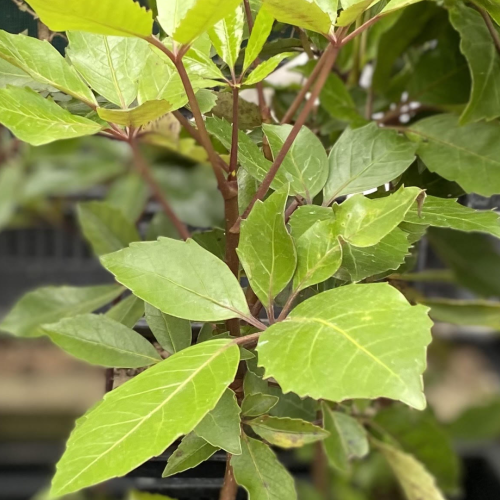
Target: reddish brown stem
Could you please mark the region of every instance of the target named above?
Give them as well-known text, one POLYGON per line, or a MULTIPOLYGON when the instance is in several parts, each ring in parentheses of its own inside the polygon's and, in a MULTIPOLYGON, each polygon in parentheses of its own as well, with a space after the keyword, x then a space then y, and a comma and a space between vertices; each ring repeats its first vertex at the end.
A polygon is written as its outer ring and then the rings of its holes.
POLYGON ((341 40, 340 45, 341 46, 343 46, 359 35, 381 19, 383 16, 379 14, 379 15, 373 17, 347 35, 341 40))
POLYGON ((233 87, 232 91, 233 99, 233 108, 232 139, 230 156, 229 171, 231 177, 235 178, 237 169, 238 157, 238 131, 239 117, 238 113, 239 103, 239 91, 238 87, 233 87))
POLYGON ((235 480, 231 464, 230 465, 231 456, 228 452, 227 456, 226 469, 224 479, 224 483, 220 493, 219 500, 233 500, 236 498, 238 486, 235 480))

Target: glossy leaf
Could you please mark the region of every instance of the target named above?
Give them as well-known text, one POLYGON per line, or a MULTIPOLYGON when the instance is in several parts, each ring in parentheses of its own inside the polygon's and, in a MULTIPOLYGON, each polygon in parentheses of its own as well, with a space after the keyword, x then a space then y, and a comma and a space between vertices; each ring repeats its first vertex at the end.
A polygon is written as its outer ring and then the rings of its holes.
POLYGON ((117 251, 127 246, 132 242, 141 240, 136 227, 123 216, 121 211, 117 209, 105 202, 92 201, 79 203, 77 209, 79 222, 85 237, 91 244, 94 251, 98 256, 117 251))
POLYGON ((344 413, 332 410, 324 401, 321 406, 323 418, 323 423, 325 430, 329 432, 329 436, 323 441, 323 447, 329 463, 331 467, 345 473, 350 471, 350 467, 349 461, 353 458, 361 458, 368 454, 369 450, 369 446, 367 434, 362 425, 355 419, 344 413))
POLYGON ((124 126, 137 128, 161 117, 171 110, 171 107, 170 103, 164 100, 158 100, 156 101, 149 101, 142 104, 135 108, 122 110, 116 109, 98 108, 97 110, 99 117, 108 122, 124 126))
POLYGON ((270 14, 266 8, 260 8, 254 23, 253 29, 248 41, 245 51, 243 69, 243 71, 246 71, 258 57, 272 30, 275 18, 270 14))
POLYGON ((297 500, 297 495, 295 490, 294 481, 292 477, 282 464, 278 460, 272 450, 265 444, 250 437, 243 434, 242 439, 242 454, 231 458, 231 463, 236 482, 247 491, 249 500, 262 500, 266 499, 281 500, 297 500))
POLYGON ((134 38, 120 37, 112 37, 75 31, 68 33, 69 43, 67 54, 74 66, 94 90, 111 102, 124 109, 126 109, 136 99, 138 90, 138 81, 146 63, 146 59, 150 49, 146 41, 134 38))
POLYGON ((235 375, 239 360, 239 349, 227 340, 216 340, 194 346, 172 356, 132 379, 106 395, 105 399, 80 419, 67 444, 66 452, 58 464, 51 491, 52 496, 61 496, 129 472, 150 458, 161 453, 180 436, 191 432, 209 411, 213 409, 235 375), (201 393, 205 396, 201 399, 195 396, 201 393))
POLYGON ((163 312, 179 318, 202 321, 217 321, 249 315, 248 307, 242 290, 238 282, 227 266, 192 240, 182 242, 167 238, 160 238, 155 242, 133 243, 128 248, 101 257, 102 265, 115 275, 117 280, 122 283, 136 295, 163 312))
POLYGON ((242 224, 239 245, 237 250, 242 264, 253 290, 266 307, 272 304, 273 300, 285 287, 292 278, 296 267, 296 255, 293 241, 286 228, 284 213, 288 192, 283 190, 273 194, 264 202, 258 201, 248 217, 242 224))
POLYGON ((145 306, 143 301, 133 295, 130 295, 111 308, 106 314, 107 317, 124 325, 130 328, 134 327, 139 319, 144 315, 144 310, 145 306))
POLYGON ((262 416, 246 422, 259 436, 272 445, 278 446, 282 448, 296 448, 325 439, 329 433, 323 429, 304 420, 288 418, 281 418, 269 416, 262 416))
POLYGON ((190 346, 192 341, 192 332, 191 325, 189 321, 165 314, 155 307, 146 302, 145 307, 146 320, 153 334, 161 347, 171 354, 178 352, 190 346))
POLYGON ((4 31, 0 30, 0 58, 21 69, 34 80, 43 84, 54 88, 92 105, 97 104, 93 94, 76 72, 49 42, 23 35, 13 35, 4 31))
POLYGON ((63 319, 59 322, 43 326, 43 330, 53 342, 70 354, 89 363, 106 367, 129 368, 136 368, 151 365, 163 360, 151 343, 138 333, 118 322, 106 316, 100 315, 85 314, 63 319))
POLYGON ((333 210, 328 207, 322 207, 315 205, 302 205, 293 213, 290 219, 289 224, 291 228, 291 233, 294 239, 297 240, 311 228, 315 223, 322 221, 335 220, 335 216, 333 210))
POLYGON ((210 458, 219 448, 213 446, 193 432, 183 438, 182 442, 169 458, 167 465, 161 477, 168 477, 195 467, 210 458))
POLYGON ((227 389, 222 396, 215 408, 205 416, 203 420, 196 426, 194 432, 214 447, 223 449, 233 455, 241 454, 240 430, 240 408, 238 405, 235 394, 232 390, 227 389))
POLYGON ((75 316, 80 314, 92 312, 108 304, 123 292, 123 288, 115 285, 104 285, 100 286, 78 287, 44 287, 25 294, 13 307, 0 324, 0 330, 21 337, 36 337, 44 334, 40 326, 58 321, 63 318, 75 316))
POLYGON ((279 399, 278 397, 268 394, 258 393, 253 394, 246 394, 242 404, 242 412, 244 416, 251 417, 256 417, 267 413, 278 403, 279 399))
POLYGON ((305 301, 295 308, 285 321, 271 326, 260 337, 258 347, 259 365, 265 367, 265 376, 275 378, 285 392, 292 391, 302 397, 306 396, 334 401, 357 398, 374 398, 383 397, 398 399, 415 408, 424 409, 426 404, 422 389, 422 376, 426 363, 426 346, 431 342, 430 329, 432 323, 427 315, 428 308, 420 306, 411 306, 401 293, 387 284, 351 285, 324 292, 305 301), (303 368, 299 372, 295 368, 299 363, 303 368))
POLYGON ((330 167, 328 180, 324 189, 324 198, 330 202, 340 196, 367 191, 380 186, 393 180, 402 174, 415 160, 416 145, 394 131, 380 128, 376 124, 372 123, 361 128, 355 129, 347 129, 335 144, 329 156, 330 167))
POLYGON ((274 18, 283 23, 298 26, 298 27, 325 34, 329 32, 331 25, 331 21, 329 15, 322 11, 316 2, 308 0, 292 0, 287 3, 286 8, 283 7, 283 3, 279 0, 264 0, 264 7, 274 18))
POLYGON ((253 85, 263 80, 273 72, 279 65, 283 60, 287 58, 293 57, 297 54, 293 52, 283 52, 285 53, 278 54, 272 57, 258 65, 248 76, 244 82, 245 85, 253 85))
POLYGON ((63 139, 67 139, 95 134, 101 130, 101 125, 93 121, 79 116, 73 115, 53 102, 26 88, 9 87, 0 91, 0 123, 7 127, 18 138, 32 145, 37 146, 63 139))

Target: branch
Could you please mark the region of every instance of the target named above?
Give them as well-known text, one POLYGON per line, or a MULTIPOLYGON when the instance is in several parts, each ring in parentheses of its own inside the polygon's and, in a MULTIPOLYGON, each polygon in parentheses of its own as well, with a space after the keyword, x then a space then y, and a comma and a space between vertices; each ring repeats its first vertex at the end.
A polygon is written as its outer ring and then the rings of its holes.
POLYGON ((240 337, 234 340, 233 341, 234 344, 239 345, 249 344, 254 342, 257 341, 263 332, 256 332, 258 333, 251 334, 246 336, 240 337))
POLYGON ((476 6, 477 9, 483 18, 488 29, 490 33, 497 51, 500 55, 500 37, 488 13, 483 8, 476 6))
POLYGON ((234 500, 236 497, 238 488, 238 484, 236 482, 230 462, 232 454, 227 453, 226 469, 225 473, 223 486, 220 493, 219 500, 234 500))
POLYGON ((340 42, 341 47, 345 45, 351 41, 354 38, 366 30, 381 19, 383 16, 379 14, 370 19, 360 26, 354 30, 348 35, 343 38, 340 42))
POLYGON ((233 112, 232 135, 232 140, 231 147, 229 168, 229 172, 234 179, 237 170, 238 156, 238 136, 239 104, 239 91, 238 87, 233 87, 232 91, 233 99, 233 112))

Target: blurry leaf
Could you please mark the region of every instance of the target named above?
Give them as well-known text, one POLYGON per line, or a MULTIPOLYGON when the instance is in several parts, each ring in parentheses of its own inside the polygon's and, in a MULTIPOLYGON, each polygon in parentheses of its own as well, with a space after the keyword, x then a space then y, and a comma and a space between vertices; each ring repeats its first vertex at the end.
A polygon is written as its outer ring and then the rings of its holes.
POLYGON ((36 81, 59 90, 91 105, 95 105, 96 101, 94 95, 81 79, 76 72, 49 42, 23 35, 13 35, 4 31, 0 30, 0 58, 21 69, 36 81))
POLYGON ((332 23, 329 15, 322 11, 316 2, 308 0, 289 0, 284 8, 283 3, 279 0, 264 0, 264 7, 276 19, 282 23, 289 24, 313 31, 325 34, 329 32, 332 23))
POLYGON ((120 37, 112 37, 76 31, 68 32, 69 44, 67 54, 73 65, 94 90, 111 102, 124 109, 125 109, 136 99, 138 90, 138 81, 145 66, 147 55, 150 49, 146 41, 134 38, 120 37))
POLYGON ((343 9, 337 19, 337 26, 348 26, 352 23, 373 3, 377 3, 377 0, 375 2, 372 0, 342 0, 342 5, 343 9))
POLYGON ((157 119, 164 115, 172 109, 170 103, 164 100, 157 100, 155 101, 148 101, 137 107, 130 109, 117 109, 97 108, 97 112, 100 117, 107 122, 129 127, 139 128, 139 127, 157 119))
POLYGON ((166 314, 186 319, 202 321, 216 321, 239 317, 244 318, 249 312, 245 297, 239 283, 226 265, 192 240, 183 242, 167 238, 160 238, 154 242, 133 243, 130 247, 101 257, 101 263, 136 295, 166 314), (169 258, 165 259, 167 253, 169 258))
POLYGON ((67 443, 66 451, 58 464, 51 491, 52 496, 61 496, 118 476, 123 476, 151 458, 160 454, 180 436, 191 432, 207 413, 213 409, 235 375, 239 360, 239 349, 228 340, 215 340, 191 347, 176 354, 159 363, 107 394, 104 400, 84 415, 78 422, 67 443), (203 391, 203 398, 195 398, 198 391, 203 391), (170 416, 168 425, 164 425, 166 415, 170 416))
POLYGON ((145 310, 146 320, 154 336, 162 348, 170 354, 174 354, 190 346, 192 342, 192 331, 190 322, 186 320, 167 315, 148 303, 145 303, 145 310))
POLYGON ((210 90, 205 89, 201 89, 196 93, 196 97, 201 113, 204 114, 209 113, 213 109, 217 102, 217 96, 215 92, 210 90))
POLYGON ((309 396, 315 399, 325 399, 336 402, 356 398, 371 399, 382 397, 400 400, 409 405, 419 409, 425 408, 426 402, 422 390, 422 374, 426 365, 426 347, 431 341, 430 330, 432 323, 427 315, 427 308, 420 306, 411 306, 400 292, 386 283, 362 285, 350 285, 320 293, 297 306, 284 321, 271 326, 260 336, 258 345, 259 365, 265 367, 265 378, 274 377, 284 392, 292 391, 302 397, 309 396), (299 362, 304 367, 300 370, 295 369, 299 362), (279 355, 285 351, 287 356, 279 355))
POLYGON ((258 57, 272 30, 274 22, 274 17, 270 14, 266 8, 260 8, 254 23, 253 29, 248 41, 245 51, 243 70, 244 73, 258 57))
POLYGON ((167 465, 161 477, 168 477, 173 475, 195 467, 210 458, 219 448, 214 447, 193 432, 184 437, 182 441, 178 447, 169 458, 167 465))
POLYGON ((380 186, 393 180, 403 173, 415 160, 416 145, 394 131, 380 128, 374 122, 364 127, 353 130, 349 128, 343 133, 332 149, 329 158, 330 168, 328 180, 324 189, 324 198, 330 203, 339 196, 363 192, 380 186))
POLYGON ((15 212, 17 204, 20 200, 21 196, 21 190, 24 173, 21 165, 17 163, 13 163, 11 164, 6 164, 1 166, 0 171, 0 231, 9 224, 10 221, 15 212))
POLYGON ((79 0, 29 0, 29 4, 36 12, 40 16, 40 20, 55 32, 73 30, 84 31, 108 35, 113 35, 147 37, 151 35, 153 21, 151 11, 146 10, 133 0, 121 0, 118 6, 114 0, 86 0, 85 4, 79 0))
POLYGON ((242 454, 231 457, 231 463, 236 482, 247 491, 249 500, 271 499, 276 500, 296 500, 297 496, 293 478, 286 469, 278 460, 272 450, 265 444, 250 437, 242 434, 242 454))
POLYGON ((127 500, 176 500, 168 496, 157 494, 149 493, 141 491, 139 491, 133 490, 129 492, 129 497, 128 495, 127 500))
POLYGON ((358 421, 346 414, 331 410, 327 403, 323 402, 321 406, 323 417, 323 423, 325 430, 330 433, 323 442, 323 448, 328 459, 330 466, 342 472, 349 472, 350 468, 349 461, 353 458, 361 458, 368 454, 369 450, 369 445, 366 431, 358 421))
POLYGON ((34 337, 42 335, 41 325, 55 322, 64 318, 94 311, 109 303, 123 292, 123 288, 115 285, 104 285, 100 286, 78 287, 44 287, 27 293, 16 303, 0 324, 0 330, 21 337, 34 337))
POLYGON ((248 86, 253 85, 263 80, 273 72, 279 65, 283 60, 290 57, 293 57, 297 54, 294 52, 287 52, 278 54, 268 59, 257 66, 248 76, 243 83, 248 86))
POLYGON ((304 420, 288 418, 281 418, 269 416, 262 416, 246 422, 258 435, 272 445, 278 446, 282 448, 297 448, 327 438, 328 432, 323 429, 304 420))
POLYGON ((224 230, 216 228, 214 230, 208 231, 193 233, 192 238, 203 248, 219 258, 219 259, 224 260, 225 256, 226 239, 224 230))
POLYGON ((170 219, 162 212, 157 212, 153 217, 148 227, 146 236, 146 240, 151 241, 155 241, 161 236, 163 236, 175 239, 180 239, 179 234, 173 225, 170 219))
POLYGON ((242 224, 239 244, 237 251, 251 286, 257 296, 267 308, 293 277, 297 261, 293 241, 286 228, 284 211, 288 195, 287 191, 282 190, 273 194, 264 202, 258 201, 246 220, 242 224))
POLYGON ((412 138, 419 141, 417 153, 431 172, 436 172, 441 176, 451 181, 455 181, 466 191, 488 196, 500 192, 500 145, 496 139, 500 132, 500 125, 496 122, 471 124, 459 127, 457 116, 450 114, 440 114, 419 121, 409 127, 408 132, 412 138), (478 171, 482 171, 482 175, 477 175, 478 171))
POLYGON ((259 185, 258 181, 249 173, 242 167, 240 167, 237 172, 238 192, 238 199, 239 211, 240 215, 243 214, 246 209, 249 205, 256 193, 258 189, 259 185))
POLYGON ((35 146, 46 144, 58 140, 97 134, 103 126, 95 122, 79 116, 73 115, 53 102, 44 98, 28 88, 9 87, 0 91, 0 123, 7 127, 18 138, 35 146))
POLYGON ((497 439, 500 435, 500 399, 496 398, 480 406, 472 407, 467 409, 455 420, 449 425, 448 430, 453 438, 462 441, 486 441, 490 442, 497 439))
POLYGON ((390 0, 386 6, 385 6, 381 12, 383 14, 387 14, 400 9, 404 8, 410 5, 418 2, 422 0, 390 0))
POLYGON ((292 215, 289 222, 291 229, 291 233, 294 239, 297 240, 311 228, 315 223, 322 221, 334 220, 335 216, 333 210, 328 207, 322 207, 315 205, 304 205, 299 207, 292 215))
POLYGON ((194 430, 195 433, 213 446, 224 450, 233 455, 241 454, 241 450, 240 435, 241 431, 240 426, 240 408, 238 405, 235 394, 232 390, 227 388, 215 408, 205 416, 203 420, 198 424, 194 430))
POLYGON ((134 241, 140 241, 140 237, 135 226, 123 216, 122 212, 105 202, 92 201, 90 202, 81 202, 77 206, 78 219, 85 237, 91 244, 96 255, 102 255, 119 250, 127 246, 134 241))
POLYGON ((118 322, 103 315, 85 314, 63 319, 56 323, 44 325, 43 330, 54 343, 70 354, 89 363, 106 367, 127 368, 135 368, 149 366, 163 360, 151 343, 138 333, 118 322))
POLYGON ((143 211, 149 197, 149 190, 147 186, 140 175, 135 173, 129 173, 129 174, 121 176, 110 187, 105 200, 108 204, 118 208, 128 220, 134 223, 138 220, 143 211))
POLYGON ((133 295, 130 295, 111 308, 106 314, 107 317, 124 325, 130 328, 134 327, 139 319, 144 315, 144 308, 145 306, 143 301, 133 295))
POLYGON ((253 394, 246 394, 242 404, 242 415, 249 417, 256 417, 260 415, 268 413, 278 402, 279 398, 271 395, 259 393, 253 394))
MULTIPOLYGON (((238 103, 238 111, 239 115, 238 120, 238 127, 242 130, 246 130, 256 128, 262 124, 262 119, 259 107, 255 104, 239 98, 238 103)), ((212 110, 212 114, 217 117, 225 119, 231 124, 233 120, 233 98, 231 93, 225 92, 218 92, 216 105, 212 110)), ((227 141, 221 141, 226 147, 227 141)), ((230 143, 228 149, 230 151, 230 143)))

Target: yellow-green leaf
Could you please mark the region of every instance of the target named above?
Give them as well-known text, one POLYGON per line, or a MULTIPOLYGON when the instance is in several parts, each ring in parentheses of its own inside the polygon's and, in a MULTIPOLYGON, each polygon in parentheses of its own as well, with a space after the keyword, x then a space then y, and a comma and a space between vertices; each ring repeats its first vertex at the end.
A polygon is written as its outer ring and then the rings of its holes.
POLYGON ((332 23, 329 15, 321 10, 317 3, 311 0, 289 0, 285 6, 281 0, 264 0, 264 8, 276 19, 281 22, 297 26, 306 29, 325 34, 329 32, 332 23))
POLYGON ((171 106, 170 103, 164 100, 157 100, 153 101, 148 101, 135 108, 122 110, 118 109, 97 108, 98 115, 104 120, 108 122, 124 126, 137 128, 161 117, 171 110, 171 106))
POLYGON ((258 65, 249 75, 244 82, 244 85, 253 85, 263 80, 273 72, 283 60, 290 57, 293 57, 297 54, 293 52, 285 52, 274 56, 258 65))
POLYGON ((244 59, 243 69, 244 73, 258 57, 272 30, 275 18, 270 14, 266 8, 262 7, 259 11, 255 20, 254 26, 246 47, 244 59))

